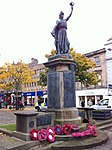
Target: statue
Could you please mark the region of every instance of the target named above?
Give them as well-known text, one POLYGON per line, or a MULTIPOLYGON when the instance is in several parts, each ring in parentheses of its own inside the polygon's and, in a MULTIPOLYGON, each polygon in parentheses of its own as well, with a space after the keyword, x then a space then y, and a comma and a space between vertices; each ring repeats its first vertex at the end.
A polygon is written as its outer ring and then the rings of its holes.
POLYGON ((64 18, 64 13, 61 11, 59 14, 59 20, 56 21, 56 24, 52 32, 51 33, 54 38, 55 38, 55 42, 56 52, 58 54, 67 54, 69 50, 70 46, 70 44, 67 37, 67 31, 66 33, 67 27, 67 22, 71 16, 72 15, 74 3, 72 2, 70 3, 71 9, 71 11, 69 16, 65 19, 64 18))

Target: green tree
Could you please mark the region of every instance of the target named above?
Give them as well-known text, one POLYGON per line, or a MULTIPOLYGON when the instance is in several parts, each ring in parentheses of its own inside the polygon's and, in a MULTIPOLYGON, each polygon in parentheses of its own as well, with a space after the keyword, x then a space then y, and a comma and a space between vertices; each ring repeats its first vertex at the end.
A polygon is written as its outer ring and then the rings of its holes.
POLYGON ((87 87, 90 85, 97 85, 99 81, 98 77, 96 72, 92 71, 94 70, 92 69, 96 67, 96 63, 84 55, 80 54, 81 53, 76 53, 73 49, 72 47, 69 52, 72 56, 74 61, 76 61, 76 70, 75 74, 76 76, 76 80, 77 82, 81 82, 81 84, 85 85, 87 87))
POLYGON ((44 72, 40 72, 39 77, 38 85, 39 84, 41 86, 47 86, 47 71, 42 71, 44 72))

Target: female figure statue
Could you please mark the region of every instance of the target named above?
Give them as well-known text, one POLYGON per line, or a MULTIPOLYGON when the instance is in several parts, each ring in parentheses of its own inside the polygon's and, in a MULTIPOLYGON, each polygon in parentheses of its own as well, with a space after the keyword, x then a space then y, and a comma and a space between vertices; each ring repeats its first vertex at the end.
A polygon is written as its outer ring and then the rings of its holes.
POLYGON ((67 31, 66 33, 67 27, 67 22, 71 16, 72 15, 74 3, 72 2, 70 3, 71 9, 71 11, 69 16, 65 19, 64 18, 64 13, 61 11, 59 15, 59 20, 56 21, 56 24, 52 32, 51 33, 54 38, 55 38, 55 43, 57 54, 67 54, 69 50, 70 46, 70 44, 67 37, 67 31))

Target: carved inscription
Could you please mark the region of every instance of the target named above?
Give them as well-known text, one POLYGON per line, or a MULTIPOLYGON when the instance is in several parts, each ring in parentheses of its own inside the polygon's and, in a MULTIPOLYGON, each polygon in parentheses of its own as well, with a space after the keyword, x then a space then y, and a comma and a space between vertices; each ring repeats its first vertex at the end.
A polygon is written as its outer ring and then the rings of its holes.
POLYGON ((39 126, 50 125, 51 123, 51 119, 52 119, 50 115, 44 115, 46 116, 41 116, 36 118, 36 122, 37 128, 39 126))

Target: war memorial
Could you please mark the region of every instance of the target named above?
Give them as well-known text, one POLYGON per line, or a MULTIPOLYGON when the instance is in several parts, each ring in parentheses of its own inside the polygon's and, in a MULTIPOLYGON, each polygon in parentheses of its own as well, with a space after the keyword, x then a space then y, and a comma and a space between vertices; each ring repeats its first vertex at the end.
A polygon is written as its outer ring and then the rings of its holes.
POLYGON ((49 150, 57 150, 61 149, 66 150, 78 149, 78 150, 95 146, 100 145, 106 142, 108 138, 107 134, 97 129, 97 127, 89 120, 88 123, 84 123, 79 115, 78 109, 76 108, 75 87, 75 74, 76 62, 72 58, 72 56, 68 53, 70 46, 67 35, 67 22, 72 15, 74 4, 73 2, 70 3, 71 11, 68 17, 64 20, 64 12, 61 11, 59 14, 59 19, 56 23, 51 34, 54 37, 56 50, 56 55, 52 56, 47 60, 49 61, 43 64, 49 69, 48 72, 48 108, 46 112, 27 111, 23 112, 23 111, 15 113, 16 117, 16 131, 14 131, 12 135, 25 141, 31 141, 38 145, 43 142, 47 147, 49 142, 49 150))

